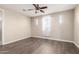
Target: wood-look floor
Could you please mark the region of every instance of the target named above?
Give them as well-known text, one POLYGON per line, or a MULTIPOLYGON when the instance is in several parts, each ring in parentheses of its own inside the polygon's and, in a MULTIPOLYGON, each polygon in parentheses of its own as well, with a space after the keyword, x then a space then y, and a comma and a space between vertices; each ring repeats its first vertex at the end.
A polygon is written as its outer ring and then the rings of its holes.
POLYGON ((79 50, 73 43, 63 42, 52 40, 43 39, 39 38, 34 38, 33 37, 26 39, 22 40, 9 44, 8 44, 4 46, 0 46, 0 53, 3 54, 79 54, 79 50))

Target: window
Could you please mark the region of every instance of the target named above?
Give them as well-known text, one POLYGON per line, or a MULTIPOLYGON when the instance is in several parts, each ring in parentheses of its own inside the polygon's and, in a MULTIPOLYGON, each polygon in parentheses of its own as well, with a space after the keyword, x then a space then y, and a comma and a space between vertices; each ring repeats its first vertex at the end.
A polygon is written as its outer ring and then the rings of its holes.
POLYGON ((62 15, 59 15, 59 24, 62 24, 62 15))
POLYGON ((42 20, 42 28, 43 34, 45 34, 46 35, 47 33, 48 35, 51 30, 51 17, 49 16, 44 16, 42 20))

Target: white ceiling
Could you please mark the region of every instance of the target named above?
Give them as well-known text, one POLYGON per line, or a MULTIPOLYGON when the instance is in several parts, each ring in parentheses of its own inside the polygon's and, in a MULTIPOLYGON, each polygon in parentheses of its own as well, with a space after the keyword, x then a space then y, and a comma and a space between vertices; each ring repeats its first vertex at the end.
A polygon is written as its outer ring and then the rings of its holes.
POLYGON ((43 15, 49 14, 57 12, 64 11, 72 9, 74 9, 76 5, 74 4, 40 4, 40 6, 48 6, 48 8, 43 10, 46 12, 44 13, 38 12, 40 13, 35 14, 35 10, 29 11, 27 10, 30 9, 34 9, 34 6, 31 4, 3 4, 1 5, 0 6, 2 7, 14 10, 24 14, 25 15, 29 16, 30 17, 38 16, 43 15), (21 10, 23 9, 26 9, 26 11, 21 10))

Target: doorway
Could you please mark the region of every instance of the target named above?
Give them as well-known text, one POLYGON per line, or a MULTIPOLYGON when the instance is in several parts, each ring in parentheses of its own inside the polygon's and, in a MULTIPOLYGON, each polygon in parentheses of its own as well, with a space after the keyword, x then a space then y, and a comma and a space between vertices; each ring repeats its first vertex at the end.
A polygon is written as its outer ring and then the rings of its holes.
POLYGON ((2 11, 0 9, 0 45, 2 45, 2 11))

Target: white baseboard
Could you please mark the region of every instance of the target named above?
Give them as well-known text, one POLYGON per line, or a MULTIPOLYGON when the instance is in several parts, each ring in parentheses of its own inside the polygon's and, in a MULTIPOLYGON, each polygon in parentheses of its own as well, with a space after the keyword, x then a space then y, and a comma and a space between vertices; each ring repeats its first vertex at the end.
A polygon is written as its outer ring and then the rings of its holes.
POLYGON ((38 36, 31 36, 33 37, 40 38, 53 40, 60 41, 67 42, 75 44, 76 47, 79 48, 79 46, 76 42, 67 40, 60 39, 56 39, 44 37, 38 36))
MULTIPOLYGON (((75 47, 76 45, 79 49, 79 46, 76 42, 67 40, 59 39, 55 39, 46 37, 36 36, 31 36, 33 37, 46 39, 54 40, 58 41, 69 42, 75 44, 75 47)), ((26 38, 30 38, 31 37, 27 37, 17 40, 8 42, 3 44, 4 45, 15 42, 26 38)))
POLYGON ((23 37, 25 38, 18 39, 13 41, 5 42, 1 45, 4 45, 9 44, 15 42, 28 38, 31 38, 29 37, 23 37))
POLYGON ((33 37, 40 38, 47 39, 59 41, 68 42, 73 43, 73 41, 65 40, 61 39, 57 39, 45 37, 37 36, 31 36, 33 37))
POLYGON ((76 47, 79 48, 79 46, 76 42, 72 42, 76 45, 74 46, 78 46, 76 47))

